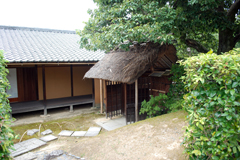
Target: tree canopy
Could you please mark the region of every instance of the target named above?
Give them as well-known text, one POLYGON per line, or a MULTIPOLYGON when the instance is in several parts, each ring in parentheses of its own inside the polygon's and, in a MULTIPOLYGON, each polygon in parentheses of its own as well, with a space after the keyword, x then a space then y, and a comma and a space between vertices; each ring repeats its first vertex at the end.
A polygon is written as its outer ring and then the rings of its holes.
POLYGON ((152 41, 151 42, 162 44, 164 43, 169 44, 171 43, 176 45, 180 49, 186 50, 187 47, 191 47, 197 52, 207 53, 211 48, 219 53, 226 52, 232 49, 240 39, 240 19, 239 14, 240 4, 240 0, 186 0, 94 0, 98 7, 98 9, 88 11, 91 17, 86 24, 85 28, 81 31, 77 31, 80 36, 80 47, 92 50, 96 50, 99 49, 109 51, 118 46, 123 49, 127 49, 129 45, 136 41, 139 43, 152 41))

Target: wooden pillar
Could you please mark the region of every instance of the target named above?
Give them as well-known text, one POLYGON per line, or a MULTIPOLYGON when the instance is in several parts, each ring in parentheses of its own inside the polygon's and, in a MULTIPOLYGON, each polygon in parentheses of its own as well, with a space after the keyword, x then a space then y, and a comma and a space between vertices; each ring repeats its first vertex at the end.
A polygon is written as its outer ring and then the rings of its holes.
POLYGON ((106 118, 107 116, 107 89, 106 80, 103 80, 103 87, 104 91, 102 92, 104 92, 103 97, 103 101, 105 105, 106 118))
POLYGON ((93 107, 95 107, 95 88, 94 79, 92 79, 92 95, 93 103, 93 107))
POLYGON ((70 68, 71 80, 71 97, 75 96, 74 95, 73 88, 73 66, 71 64, 70 68))
POLYGON ((122 84, 124 85, 124 113, 126 117, 127 115, 127 84, 126 83, 122 84))
POLYGON ((38 87, 38 67, 39 66, 35 65, 35 70, 36 82, 35 81, 36 85, 36 94, 37 100, 39 100, 39 96, 38 87))
POLYGON ((135 122, 139 121, 138 120, 138 80, 135 80, 135 122))
POLYGON ((104 102, 103 97, 104 97, 103 94, 104 94, 103 91, 103 81, 104 80, 100 79, 100 112, 103 113, 103 100, 104 102))
POLYGON ((73 105, 70 105, 70 112, 73 112, 73 105))
POLYGON ((45 65, 42 65, 42 74, 43 88, 43 95, 44 109, 44 115, 47 115, 47 111, 46 96, 46 90, 45 75, 45 65))

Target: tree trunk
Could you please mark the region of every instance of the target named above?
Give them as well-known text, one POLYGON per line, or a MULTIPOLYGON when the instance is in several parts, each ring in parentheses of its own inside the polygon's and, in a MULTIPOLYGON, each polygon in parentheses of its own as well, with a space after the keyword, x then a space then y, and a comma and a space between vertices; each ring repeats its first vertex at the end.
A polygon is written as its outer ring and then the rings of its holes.
POLYGON ((218 50, 217 54, 219 54, 227 52, 231 50, 232 50, 235 45, 234 43, 233 30, 227 28, 224 30, 220 30, 219 33, 219 43, 218 50))

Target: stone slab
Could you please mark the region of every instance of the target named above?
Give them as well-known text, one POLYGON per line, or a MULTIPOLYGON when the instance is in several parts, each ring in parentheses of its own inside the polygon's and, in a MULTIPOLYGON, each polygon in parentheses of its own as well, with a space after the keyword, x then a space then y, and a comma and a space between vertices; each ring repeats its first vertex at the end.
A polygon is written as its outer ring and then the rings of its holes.
POLYGON ((38 139, 34 138, 30 139, 29 139, 25 141, 14 144, 13 149, 14 147, 15 151, 13 150, 11 150, 11 156, 15 157, 28 152, 32 150, 40 147, 46 144, 46 142, 44 142, 38 139))
POLYGON ((99 133, 100 132, 88 132, 84 135, 87 137, 97 136, 99 133))
POLYGON ((42 137, 39 139, 45 142, 47 142, 58 139, 56 136, 51 135, 47 135, 47 136, 42 137))
POLYGON ((100 132, 101 131, 101 127, 90 127, 88 130, 88 131, 93 132, 100 132))
POLYGON ((22 155, 15 158, 13 159, 16 160, 32 160, 37 158, 37 155, 36 154, 32 152, 28 152, 28 153, 22 155))
POLYGON ((71 136, 72 135, 74 131, 63 130, 57 135, 62 136, 71 136))
POLYGON ((40 131, 37 129, 32 129, 27 131, 27 135, 31 136, 40 131))
POLYGON ((98 135, 101 130, 101 127, 90 127, 85 135, 86 136, 94 136, 98 135))
POLYGON ((102 118, 95 120, 96 123, 103 128, 109 131, 114 130, 121 127, 126 126, 126 118, 124 117, 119 117, 111 119, 102 118))
POLYGON ((87 131, 76 131, 70 136, 80 137, 85 136, 85 135, 87 131))
POLYGON ((51 129, 48 129, 42 132, 41 131, 41 135, 45 135, 53 133, 51 129))

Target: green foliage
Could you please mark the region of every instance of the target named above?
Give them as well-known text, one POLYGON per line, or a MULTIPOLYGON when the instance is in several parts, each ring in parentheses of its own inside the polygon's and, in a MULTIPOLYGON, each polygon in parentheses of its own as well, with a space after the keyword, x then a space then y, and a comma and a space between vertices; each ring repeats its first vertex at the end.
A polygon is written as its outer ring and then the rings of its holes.
MULTIPOLYGON (((178 50, 179 57, 183 57, 197 54, 199 52, 199 44, 206 48, 208 50, 212 49, 217 52, 218 44, 219 30, 223 30, 227 28, 233 31, 231 36, 239 34, 239 18, 230 18, 227 15, 229 8, 233 5, 234 1, 230 0, 218 0, 220 1, 208 0, 203 1, 201 0, 140 0, 94 0, 98 7, 98 9, 88 11, 91 17, 82 31, 78 30, 77 32, 81 37, 79 42, 81 48, 86 48, 91 50, 95 50, 99 49, 107 51, 111 50, 120 44, 120 48, 128 49, 129 44, 130 46, 134 40, 140 43, 151 41, 161 43, 174 43, 178 50), (194 48, 191 52, 185 55, 187 46, 194 48), (185 42, 190 39, 194 40, 198 43, 192 43, 193 41, 189 43, 185 42)), ((238 14, 237 11, 234 16, 238 14)))
POLYGON ((180 65, 176 64, 173 64, 171 68, 171 75, 173 75, 169 78, 172 82, 172 83, 169 90, 168 96, 173 99, 175 100, 179 100, 183 99, 183 96, 186 92, 184 88, 184 83, 183 83, 181 78, 184 74, 185 75, 184 67, 180 65))
POLYGON ((155 96, 155 97, 151 95, 150 96, 150 100, 148 102, 145 100, 142 102, 140 111, 140 115, 146 113, 147 113, 148 117, 149 119, 149 117, 153 117, 166 113, 166 109, 167 108, 163 107, 166 99, 169 98, 164 94, 159 94, 159 96, 155 96))
POLYGON ((12 146, 13 144, 13 140, 16 138, 14 132, 10 129, 9 125, 11 124, 10 114, 9 114, 11 111, 8 99, 8 94, 6 93, 6 89, 10 87, 7 78, 6 78, 8 71, 5 67, 6 67, 6 60, 4 60, 3 53, 2 49, 1 51, 0 49, 0 88, 1 92, 0 97, 0 159, 11 159, 9 150, 12 146))
POLYGON ((183 76, 183 80, 189 93, 184 96, 185 101, 184 108, 188 111, 189 115, 188 117, 189 125, 186 129, 184 142, 183 143, 185 147, 185 151, 189 156, 190 159, 198 160, 209 159, 224 159, 228 160, 240 158, 240 83, 240 48, 221 55, 217 55, 211 52, 197 56, 189 58, 185 61, 180 63, 185 67, 186 76, 183 76))
POLYGON ((129 40, 127 43, 120 46, 121 48, 126 49, 131 45, 133 41, 143 42, 150 41, 162 43, 170 43, 173 37, 171 33, 172 25, 170 25, 174 22, 175 12, 169 5, 165 5, 163 2, 144 0, 140 0, 130 1, 126 0, 120 1, 102 1, 98 0, 94 1, 97 3, 99 8, 93 11, 89 11, 91 17, 87 23, 84 30, 76 32, 80 35, 80 46, 89 49, 93 50, 100 49, 108 51, 112 49, 125 41, 129 40))

